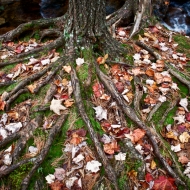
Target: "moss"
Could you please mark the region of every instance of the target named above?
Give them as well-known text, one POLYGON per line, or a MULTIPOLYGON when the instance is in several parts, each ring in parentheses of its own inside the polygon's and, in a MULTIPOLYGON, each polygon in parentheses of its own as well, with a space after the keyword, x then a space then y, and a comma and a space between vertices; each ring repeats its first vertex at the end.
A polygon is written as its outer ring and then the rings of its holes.
POLYGON ((16 170, 13 171, 8 177, 7 182, 8 180, 10 184, 9 184, 11 187, 11 189, 20 189, 21 185, 21 183, 27 172, 29 172, 33 165, 32 163, 28 163, 26 164, 25 164, 21 166, 16 170))
POLYGON ((169 102, 167 101, 165 102, 163 102, 159 109, 155 112, 151 120, 155 123, 153 124, 158 124, 162 118, 163 116, 163 115, 167 109, 169 105, 169 102))
POLYGON ((164 123, 166 125, 170 124, 174 124, 174 120, 173 117, 174 117, 177 110, 177 107, 174 107, 168 114, 164 123))
POLYGON ((174 37, 174 41, 178 43, 178 45, 177 50, 182 53, 185 53, 189 58, 190 56, 190 39, 189 39, 182 35, 175 35, 174 37))
POLYGON ((118 183, 119 189, 122 189, 120 190, 125 189, 127 181, 127 177, 128 176, 124 175, 122 176, 118 179, 118 183))

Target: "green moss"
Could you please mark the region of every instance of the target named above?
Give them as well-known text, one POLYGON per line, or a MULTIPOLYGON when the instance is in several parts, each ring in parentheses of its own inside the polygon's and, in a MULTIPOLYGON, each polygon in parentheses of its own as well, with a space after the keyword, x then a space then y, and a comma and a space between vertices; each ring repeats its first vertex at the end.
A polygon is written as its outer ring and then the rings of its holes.
POLYGON ((118 185, 120 190, 124 190, 126 186, 127 181, 127 177, 128 176, 125 175, 121 176, 118 180, 118 185))
POLYGON ((178 43, 178 45, 177 50, 182 53, 185 53, 189 58, 190 56, 190 40, 184 36, 182 35, 175 35, 174 37, 174 41, 178 43))
POLYGON ((81 66, 78 71, 78 76, 80 80, 81 81, 85 82, 85 81, 88 77, 88 71, 89 67, 88 64, 84 63, 86 64, 81 65, 81 66))
POLYGON ((158 124, 162 118, 163 116, 163 115, 167 109, 169 105, 169 102, 167 101, 165 102, 163 102, 159 109, 155 112, 152 118, 152 121, 155 123, 153 124, 158 124))
POLYGON ((33 165, 32 163, 29 163, 25 164, 19 167, 18 169, 13 171, 8 177, 7 182, 8 180, 10 184, 9 184, 11 187, 11 189, 16 189, 14 190, 20 189, 21 185, 21 183, 26 174, 27 173, 29 172, 33 165))
POLYGON ((174 120, 173 117, 174 117, 177 110, 177 107, 174 107, 168 114, 164 123, 166 125, 170 124, 174 124, 174 120))

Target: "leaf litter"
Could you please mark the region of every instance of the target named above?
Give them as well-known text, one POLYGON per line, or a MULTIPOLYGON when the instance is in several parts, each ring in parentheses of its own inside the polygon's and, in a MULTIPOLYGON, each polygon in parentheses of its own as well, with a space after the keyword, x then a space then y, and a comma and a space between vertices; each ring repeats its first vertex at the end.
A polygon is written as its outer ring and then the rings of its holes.
MULTIPOLYGON (((98 57, 97 62, 106 68, 117 90, 129 106, 133 103, 135 96, 135 92, 133 88, 132 83, 135 77, 139 77, 145 97, 140 108, 140 115, 146 119, 151 111, 160 102, 170 101, 170 97, 176 94, 179 90, 177 84, 173 81, 172 77, 165 66, 165 62, 171 62, 172 66, 184 72, 188 59, 185 54, 177 52, 177 45, 171 40, 170 42, 161 35, 161 30, 155 26, 147 28, 142 36, 139 35, 139 41, 152 46, 160 52, 162 60, 152 61, 152 55, 147 51, 134 45, 135 52, 133 56, 134 67, 130 68, 117 64, 109 66, 104 63, 109 62, 107 53, 104 57, 98 57)), ((103 149, 109 159, 114 159, 117 161, 126 161, 127 153, 121 150, 120 143, 125 138, 130 139, 136 149, 143 158, 146 166, 145 184, 142 184, 137 178, 137 172, 132 169, 125 174, 135 181, 134 187, 152 189, 157 190, 161 186, 165 189, 177 189, 173 179, 164 172, 160 171, 159 167, 154 160, 153 149, 143 130, 133 126, 129 126, 124 120, 119 108, 104 87, 99 81, 95 81, 92 87, 93 92, 92 101, 94 105, 95 117, 100 124, 101 128, 105 132, 100 139, 102 143, 103 149)), ((45 178, 51 189, 92 189, 99 176, 102 165, 87 143, 86 130, 82 129, 68 131, 67 139, 64 145, 63 153, 67 155, 61 167, 55 168, 55 173, 47 175, 45 178)), ((184 167, 184 174, 190 178, 190 150, 189 139, 190 115, 188 101, 188 97, 180 99, 174 120, 174 124, 169 127, 166 126, 162 133, 164 138, 171 144, 171 150, 177 154, 178 160, 184 167)), ((26 123, 28 116, 28 106, 36 106, 38 102, 31 100, 17 105, 10 111, 0 116, 0 140, 3 140, 12 134, 21 132, 26 127, 26 123)), ((73 90, 70 82, 67 78, 59 79, 52 81, 56 86, 57 92, 50 104, 50 109, 56 114, 45 119, 43 125, 44 130, 49 130, 56 121, 56 115, 59 115, 74 104, 72 97, 73 90)), ((17 64, 9 73, 2 71, 0 73, 0 82, 18 81, 23 78, 43 69, 53 62, 59 59, 59 53, 53 50, 47 56, 38 59, 31 57, 27 64, 21 63, 17 64)), ((23 52, 27 52, 42 45, 37 43, 34 39, 27 42, 18 42, 18 44, 9 41, 6 45, 12 48, 12 51, 3 50, 1 54, 1 59, 6 59, 23 52)), ((15 149, 13 144, 6 150, 2 151, 2 157, 3 165, 0 166, 0 171, 6 170, 7 166, 12 165, 12 153, 15 149)), ((125 29, 119 27, 116 37, 121 41, 125 40, 128 34, 125 29)), ((35 157, 40 152, 36 145, 28 148, 28 153, 35 157)), ((1 93, 0 102, 0 110, 5 110, 6 102, 1 93)), ((32 94, 39 84, 39 83, 27 85, 29 90, 32 94)), ((79 66, 85 63, 84 58, 77 58, 75 63, 79 66)), ((72 72, 70 66, 64 66, 63 70, 68 73, 72 72)), ((156 143, 160 143, 159 138, 156 143)), ((44 77, 42 81, 47 77, 44 77)))

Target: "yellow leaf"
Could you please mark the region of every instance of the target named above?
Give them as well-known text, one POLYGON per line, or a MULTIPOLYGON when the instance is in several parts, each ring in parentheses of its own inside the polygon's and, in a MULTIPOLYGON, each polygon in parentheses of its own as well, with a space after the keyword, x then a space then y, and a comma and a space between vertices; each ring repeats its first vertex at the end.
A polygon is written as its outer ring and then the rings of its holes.
POLYGON ((36 88, 37 84, 32 84, 27 86, 28 90, 32 93, 34 93, 34 89, 36 88))
POLYGON ((108 59, 108 54, 104 55, 104 58, 105 60, 108 59))
POLYGON ((182 132, 184 133, 180 135, 179 138, 182 144, 183 143, 188 142, 190 137, 190 134, 189 136, 188 132, 182 132))
POLYGON ((166 133, 166 137, 172 139, 178 140, 176 135, 174 135, 173 131, 169 131, 171 132, 166 133))
POLYGON ((156 163, 153 159, 151 162, 151 166, 150 166, 152 170, 156 169, 156 163))

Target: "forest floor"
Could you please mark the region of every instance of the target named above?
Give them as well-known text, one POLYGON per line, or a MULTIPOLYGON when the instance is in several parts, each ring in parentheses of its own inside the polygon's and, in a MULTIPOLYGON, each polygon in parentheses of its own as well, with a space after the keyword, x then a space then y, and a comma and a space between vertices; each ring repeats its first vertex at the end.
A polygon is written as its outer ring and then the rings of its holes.
MULTIPOLYGON (((77 109, 73 95, 73 88, 70 75, 71 71, 71 66, 67 64, 61 66, 59 75, 47 69, 60 58, 63 53, 61 48, 49 52, 37 58, 31 57, 26 61, 4 65, 3 63, 10 60, 15 56, 52 42, 47 39, 40 41, 38 31, 36 31, 33 38, 26 36, 16 41, 2 43, 0 49, 0 134, 0 173, 7 171, 18 163, 25 161, 15 169, 0 178, 0 189, 20 189, 21 184, 33 166, 33 162, 40 156, 46 155, 43 162, 37 168, 32 177, 28 189, 51 189, 55 190, 64 189, 111 189, 112 185, 105 175, 105 171, 94 147, 93 141, 90 136, 87 127, 77 109), (28 81, 18 91, 14 91, 20 83, 36 73, 45 70, 49 71, 38 80, 28 81), (59 126, 58 116, 69 115, 64 124, 59 126), (6 96, 13 95, 7 101, 6 96), (20 143, 21 151, 17 150, 20 143), (58 133, 56 127, 61 128, 58 133), (8 139, 8 143, 4 142, 8 139)), ((111 60, 109 55, 97 55, 97 62, 101 70, 111 79, 120 95, 128 105, 132 107, 140 119, 147 125, 154 136, 161 154, 172 169, 188 184, 190 176, 190 108, 189 102, 190 78, 190 38, 181 34, 171 32, 159 25, 141 30, 133 39, 128 40, 128 31, 124 28, 118 28, 115 37, 131 51, 121 60, 111 60)), ((76 59, 76 71, 80 82, 82 99, 90 121, 101 143, 102 148, 116 173, 119 189, 135 189, 144 190, 149 188, 154 190, 185 189, 176 183, 174 178, 169 175, 154 153, 152 145, 145 131, 123 114, 116 102, 98 78, 90 61, 93 57, 88 50, 80 48, 80 57, 76 59)))

